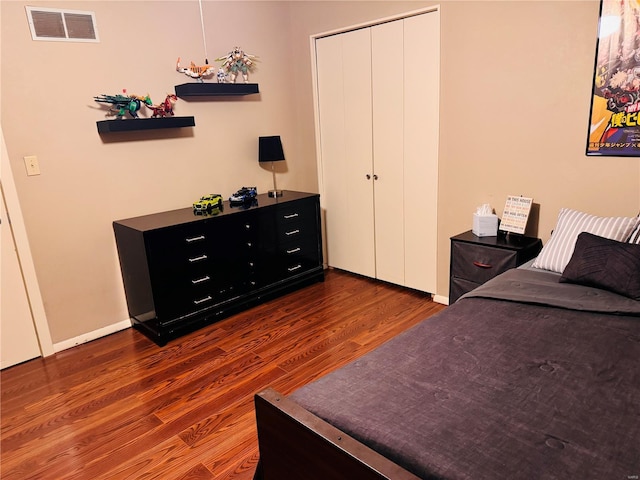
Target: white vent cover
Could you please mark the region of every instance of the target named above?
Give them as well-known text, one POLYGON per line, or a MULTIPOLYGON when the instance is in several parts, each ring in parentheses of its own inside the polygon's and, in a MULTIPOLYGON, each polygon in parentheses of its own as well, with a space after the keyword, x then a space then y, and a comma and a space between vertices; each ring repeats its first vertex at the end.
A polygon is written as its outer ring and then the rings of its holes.
POLYGON ((25 6, 29 24, 33 40, 48 41, 98 42, 99 41, 94 12, 86 11, 68 10, 52 8, 25 6))

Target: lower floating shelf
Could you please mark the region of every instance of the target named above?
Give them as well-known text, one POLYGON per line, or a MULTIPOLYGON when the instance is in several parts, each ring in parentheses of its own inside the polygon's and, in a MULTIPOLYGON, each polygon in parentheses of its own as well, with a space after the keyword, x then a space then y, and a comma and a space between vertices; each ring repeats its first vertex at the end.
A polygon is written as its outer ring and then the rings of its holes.
POLYGON ((235 96, 255 94, 259 93, 258 84, 252 83, 247 84, 243 83, 234 84, 230 83, 216 83, 195 82, 191 83, 187 83, 175 86, 175 92, 178 97, 198 96, 235 96))
POLYGON ((97 128, 99 133, 106 133, 121 132, 139 130, 146 130, 166 128, 170 128, 191 127, 195 126, 195 120, 193 116, 186 117, 174 117, 154 118, 120 119, 97 121, 97 128))

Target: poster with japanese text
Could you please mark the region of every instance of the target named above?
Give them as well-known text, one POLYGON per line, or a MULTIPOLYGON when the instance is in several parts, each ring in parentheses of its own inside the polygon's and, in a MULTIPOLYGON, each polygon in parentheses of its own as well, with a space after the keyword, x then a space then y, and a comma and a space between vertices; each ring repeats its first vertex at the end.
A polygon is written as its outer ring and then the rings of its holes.
POLYGON ((589 133, 586 155, 627 156, 640 156, 640 0, 601 0, 600 20, 598 32, 589 133))

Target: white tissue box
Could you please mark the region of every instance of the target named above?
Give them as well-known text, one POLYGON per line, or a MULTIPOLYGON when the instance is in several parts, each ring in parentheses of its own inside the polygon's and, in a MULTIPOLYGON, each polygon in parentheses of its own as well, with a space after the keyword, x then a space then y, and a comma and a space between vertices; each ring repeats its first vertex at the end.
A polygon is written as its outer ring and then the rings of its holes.
POLYGON ((493 236, 497 236, 498 224, 498 218, 496 214, 482 215, 475 213, 473 215, 473 224, 472 231, 476 236, 480 237, 493 236))

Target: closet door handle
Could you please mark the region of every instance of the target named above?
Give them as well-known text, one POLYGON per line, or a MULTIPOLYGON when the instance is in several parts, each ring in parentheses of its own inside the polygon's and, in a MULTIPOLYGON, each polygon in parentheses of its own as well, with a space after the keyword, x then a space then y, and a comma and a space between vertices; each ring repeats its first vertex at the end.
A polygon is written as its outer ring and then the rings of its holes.
POLYGON ((378 180, 378 176, 375 174, 374 173, 373 178, 374 180, 378 180))
POLYGON ((369 180, 371 179, 371 175, 370 174, 366 174, 366 179, 369 180))

